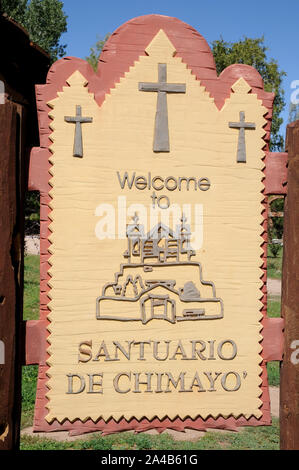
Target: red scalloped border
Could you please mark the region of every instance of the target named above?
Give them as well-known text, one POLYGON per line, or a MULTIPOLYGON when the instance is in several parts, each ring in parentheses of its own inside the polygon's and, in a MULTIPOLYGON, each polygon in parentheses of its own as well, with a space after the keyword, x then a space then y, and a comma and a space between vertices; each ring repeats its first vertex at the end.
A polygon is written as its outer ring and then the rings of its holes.
MULTIPOLYGON (((67 57, 56 62, 49 71, 46 85, 37 85, 36 90, 37 107, 40 136, 40 172, 34 184, 35 188, 40 190, 41 209, 40 250, 40 319, 49 323, 47 317, 50 311, 48 307, 50 287, 48 283, 50 276, 48 272, 49 266, 49 225, 52 221, 48 218, 51 211, 49 204, 51 187, 49 183, 51 176, 49 172, 51 165, 48 160, 51 154, 49 148, 51 144, 49 137, 52 131, 49 126, 51 121, 48 115, 50 109, 46 103, 55 98, 66 84, 66 80, 74 71, 79 70, 88 81, 88 90, 95 95, 95 99, 100 106, 109 92, 140 56, 145 55, 145 48, 160 29, 163 29, 175 47, 179 56, 214 99, 219 110, 231 92, 231 87, 239 77, 245 78, 252 88, 252 93, 256 94, 268 111, 265 117, 265 156, 269 148, 269 144, 274 94, 264 91, 262 78, 254 68, 241 64, 230 66, 217 76, 213 55, 205 39, 192 27, 175 18, 157 15, 150 15, 132 19, 116 30, 108 40, 100 57, 98 72, 95 74, 89 64, 81 59, 67 57)), ((197 430, 204 430, 211 428, 234 430, 241 426, 270 425, 271 421, 270 405, 265 358, 261 364, 262 394, 261 418, 229 417, 185 419, 146 419, 116 420, 110 419, 107 423, 102 419, 94 422, 90 419, 84 422, 77 420, 73 422, 66 420, 60 424, 56 419, 50 424, 44 419, 47 414, 47 365, 40 365, 39 369, 34 421, 34 431, 42 432, 69 430, 72 435, 90 432, 101 431, 105 434, 131 430, 139 432, 155 428, 159 433, 167 429, 182 431, 186 428, 197 430)), ((260 324, 264 325, 266 319, 267 303, 266 281, 267 277, 267 207, 265 190, 262 191, 265 196, 264 204, 263 239, 261 261, 263 269, 261 295, 263 319, 260 324)))

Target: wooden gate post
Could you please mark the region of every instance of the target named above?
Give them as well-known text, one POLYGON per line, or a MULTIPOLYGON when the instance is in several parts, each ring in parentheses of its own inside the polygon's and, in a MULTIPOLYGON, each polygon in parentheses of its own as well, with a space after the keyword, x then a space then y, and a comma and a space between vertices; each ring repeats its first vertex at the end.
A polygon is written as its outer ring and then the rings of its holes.
POLYGON ((19 444, 21 397, 21 336, 20 332, 22 313, 23 242, 22 229, 22 197, 23 185, 22 180, 20 142, 19 144, 20 129, 17 108, 13 103, 0 104, 0 241, 0 373, 0 450, 7 450, 16 449, 19 444))
POLYGON ((299 450, 299 218, 298 214, 299 204, 299 120, 288 126, 287 131, 286 147, 289 155, 288 174, 288 189, 285 203, 284 222, 284 242, 282 288, 282 315, 285 319, 284 354, 281 369, 281 378, 280 401, 281 449, 288 450, 299 450))

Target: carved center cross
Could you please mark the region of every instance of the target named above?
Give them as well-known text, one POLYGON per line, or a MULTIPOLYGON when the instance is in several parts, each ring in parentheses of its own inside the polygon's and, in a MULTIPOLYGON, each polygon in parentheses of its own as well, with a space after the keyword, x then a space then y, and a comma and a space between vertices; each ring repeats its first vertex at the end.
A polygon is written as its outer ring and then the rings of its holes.
POLYGON ((155 128, 153 150, 155 152, 170 152, 168 120, 167 99, 167 93, 186 93, 186 84, 174 83, 167 83, 167 64, 163 63, 158 65, 158 83, 144 82, 139 82, 139 91, 154 92, 158 92, 157 102, 157 106, 155 122, 155 128))
POLYGON ((82 133, 81 124, 84 123, 90 123, 94 120, 93 119, 92 117, 82 117, 82 110, 80 105, 76 105, 76 116, 73 117, 69 116, 65 116, 65 121, 71 123, 75 123, 75 134, 73 152, 73 156, 76 157, 82 158, 83 156, 83 150, 82 133))
POLYGON ((238 145, 237 154, 237 162, 247 163, 246 162, 246 155, 245 134, 245 129, 255 129, 256 127, 255 123, 247 122, 245 122, 245 112, 241 110, 239 114, 240 118, 240 122, 229 122, 229 127, 231 128, 235 128, 239 129, 238 145))

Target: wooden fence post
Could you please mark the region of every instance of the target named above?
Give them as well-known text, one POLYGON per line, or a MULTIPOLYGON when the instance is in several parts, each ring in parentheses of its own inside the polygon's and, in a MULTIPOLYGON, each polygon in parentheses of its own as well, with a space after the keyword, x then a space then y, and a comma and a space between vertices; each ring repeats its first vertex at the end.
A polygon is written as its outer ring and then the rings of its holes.
POLYGON ((285 320, 284 347, 283 361, 281 367, 280 412, 280 443, 281 449, 288 450, 299 450, 299 267, 299 218, 298 214, 299 204, 299 120, 287 126, 287 134, 286 145, 289 157, 288 170, 288 187, 286 201, 285 200, 283 271, 282 278, 282 315, 285 320))
POLYGON ((23 240, 22 202, 23 198, 23 172, 21 168, 22 162, 20 147, 20 121, 16 106, 10 102, 0 105, 0 241, 0 374, 0 450, 9 450, 19 448, 21 395, 21 357, 22 353, 21 338, 22 298, 23 240))

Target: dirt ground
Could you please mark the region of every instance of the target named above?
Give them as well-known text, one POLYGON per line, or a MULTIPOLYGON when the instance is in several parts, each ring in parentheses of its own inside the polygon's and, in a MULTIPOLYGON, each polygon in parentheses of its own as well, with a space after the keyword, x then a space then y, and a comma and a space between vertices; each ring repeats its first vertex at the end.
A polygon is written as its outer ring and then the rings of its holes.
POLYGON ((39 255, 40 251, 40 240, 38 235, 33 235, 31 236, 26 236, 25 239, 25 254, 32 255, 39 255))
POLYGON ((268 278, 267 282, 267 286, 268 294, 274 297, 280 297, 281 295, 281 280, 279 279, 272 279, 268 278))

